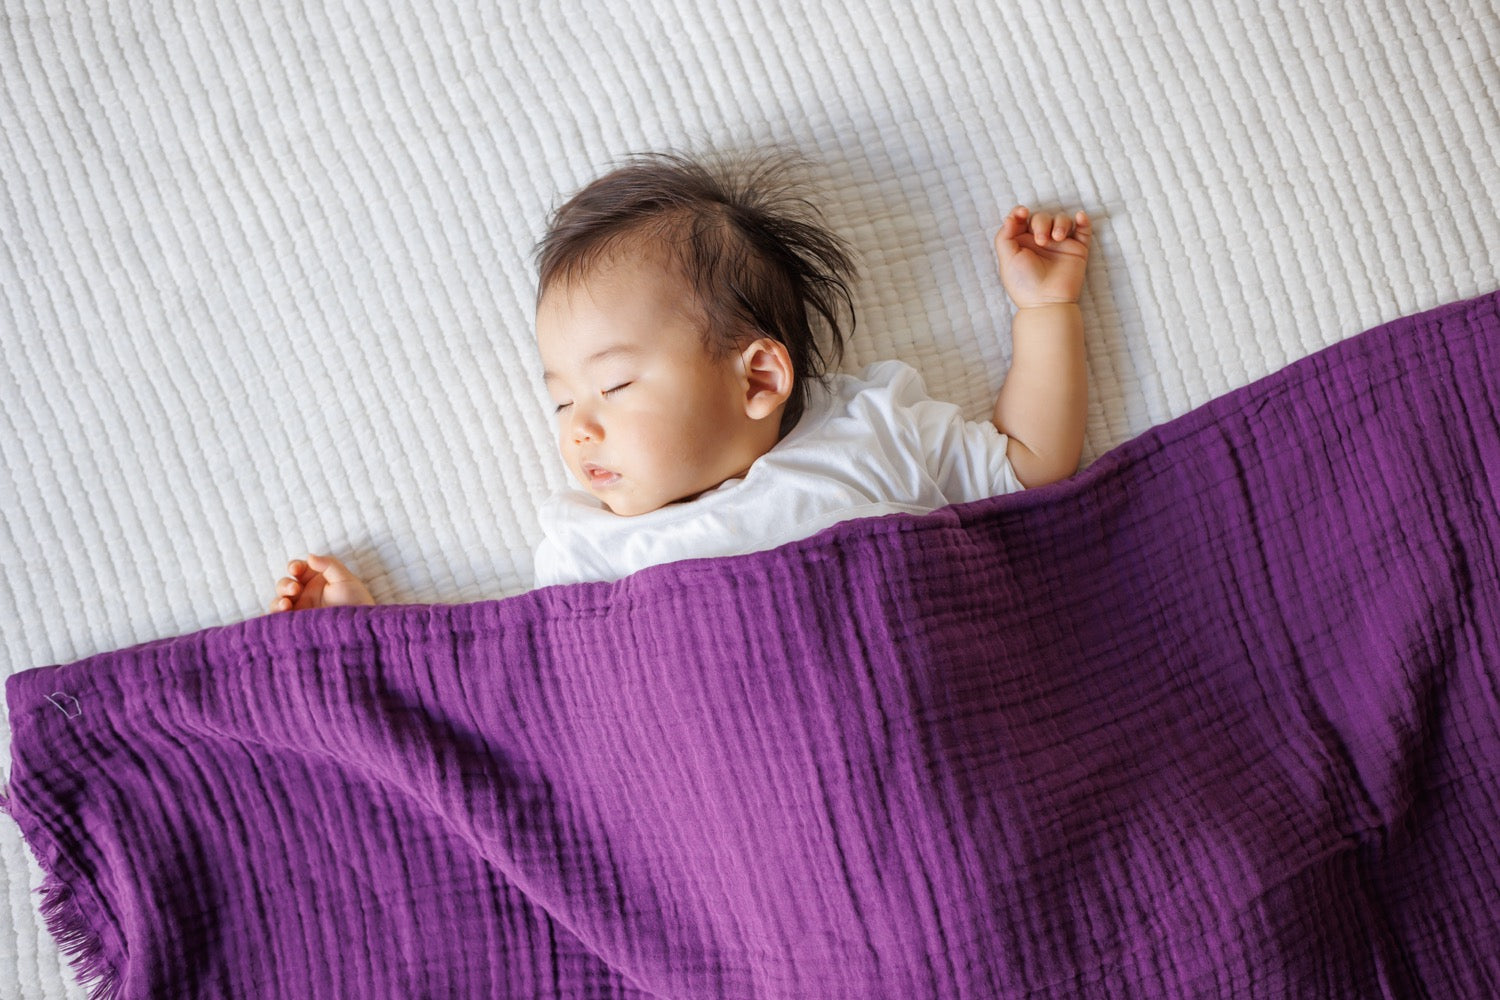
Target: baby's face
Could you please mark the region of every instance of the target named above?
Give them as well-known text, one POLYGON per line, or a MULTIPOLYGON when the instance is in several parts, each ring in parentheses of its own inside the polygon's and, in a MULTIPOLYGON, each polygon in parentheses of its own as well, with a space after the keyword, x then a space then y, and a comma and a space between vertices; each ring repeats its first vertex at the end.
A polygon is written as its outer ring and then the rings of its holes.
POLYGON ((550 289, 539 303, 536 320, 538 343, 549 394, 555 407, 561 457, 578 483, 616 514, 633 517, 697 495, 743 473, 775 443, 775 417, 756 419, 748 405, 744 365, 738 353, 718 362, 709 354, 693 314, 687 283, 657 263, 621 261, 582 281, 550 289))

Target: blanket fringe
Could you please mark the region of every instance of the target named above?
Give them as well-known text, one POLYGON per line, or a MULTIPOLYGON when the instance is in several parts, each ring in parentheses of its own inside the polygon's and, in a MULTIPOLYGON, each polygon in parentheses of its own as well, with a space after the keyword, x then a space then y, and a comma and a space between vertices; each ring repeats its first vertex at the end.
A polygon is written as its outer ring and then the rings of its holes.
POLYGON ((100 939, 85 917, 68 883, 49 871, 38 891, 42 897, 40 911, 48 930, 71 965, 80 985, 88 994, 89 1000, 116 1000, 120 988, 118 971, 105 954, 100 939))
MULTIPOLYGON (((118 970, 104 953, 101 941, 76 901, 72 886, 53 872, 51 867, 32 846, 33 854, 44 873, 44 880, 37 891, 41 898, 39 909, 48 931, 73 969, 79 984, 88 994, 89 1000, 117 1000, 120 987, 118 970)), ((19 822, 12 809, 8 777, 0 788, 0 810, 19 822)), ((33 841, 27 836, 28 847, 33 841)))

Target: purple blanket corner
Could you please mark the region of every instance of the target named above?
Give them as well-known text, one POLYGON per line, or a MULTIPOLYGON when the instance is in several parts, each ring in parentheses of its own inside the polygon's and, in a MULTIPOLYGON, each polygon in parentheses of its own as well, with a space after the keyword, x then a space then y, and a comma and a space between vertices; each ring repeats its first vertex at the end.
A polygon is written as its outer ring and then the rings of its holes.
POLYGON ((20 673, 5 683, 13 735, 8 810, 47 874, 43 913, 95 998, 918 998, 1222 996, 1481 997, 1500 993, 1500 292, 1395 321, 1337 344, 1121 445, 1068 482, 930 513, 852 521, 767 553, 656 566, 617 583, 557 587, 481 604, 333 609, 260 618, 20 673))

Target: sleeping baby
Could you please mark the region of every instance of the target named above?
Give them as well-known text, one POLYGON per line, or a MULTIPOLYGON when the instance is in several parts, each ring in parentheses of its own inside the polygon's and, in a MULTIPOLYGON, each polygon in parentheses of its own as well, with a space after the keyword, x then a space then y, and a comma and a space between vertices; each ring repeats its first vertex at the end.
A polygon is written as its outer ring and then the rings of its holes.
MULTIPOLYGON (((776 547, 846 519, 901 512, 917 513, 1061 480, 1076 472, 1084 436, 1087 391, 1080 296, 1091 240, 1090 219, 1012 208, 995 238, 1000 281, 1017 308, 1012 326, 1013 358, 989 421, 966 421, 957 406, 927 397, 920 374, 902 361, 877 361, 857 376, 830 372, 843 353, 845 314, 852 331, 851 256, 792 183, 796 157, 778 152, 737 164, 660 153, 640 155, 589 184, 556 210, 538 250, 536 337, 563 460, 578 487, 551 497, 539 511, 543 537, 535 555, 535 585, 618 579, 647 566, 683 559, 732 555, 776 547)), ((366 586, 336 557, 310 555, 290 562, 270 611, 375 603, 366 586)))

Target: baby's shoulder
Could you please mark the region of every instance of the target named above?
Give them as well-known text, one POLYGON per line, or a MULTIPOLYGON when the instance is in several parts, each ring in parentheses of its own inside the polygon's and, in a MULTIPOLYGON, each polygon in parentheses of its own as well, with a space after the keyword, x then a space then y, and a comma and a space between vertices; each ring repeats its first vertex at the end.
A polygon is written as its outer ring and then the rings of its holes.
POLYGON ((914 426, 917 412, 928 399, 920 373, 908 363, 897 360, 882 360, 867 365, 857 373, 834 373, 809 398, 807 408, 795 431, 777 447, 784 452, 803 447, 823 448, 827 436, 843 439, 852 434, 874 435, 889 439, 895 432, 883 428, 914 426))
POLYGON ((925 383, 920 372, 910 364, 901 360, 887 359, 868 364, 858 375, 849 375, 844 394, 851 402, 857 399, 867 404, 879 404, 885 407, 908 406, 927 398, 925 383))
POLYGON ((893 359, 871 362, 857 372, 838 372, 827 375, 826 384, 832 395, 847 399, 865 391, 898 389, 913 385, 921 388, 923 383, 921 374, 907 362, 893 359))

